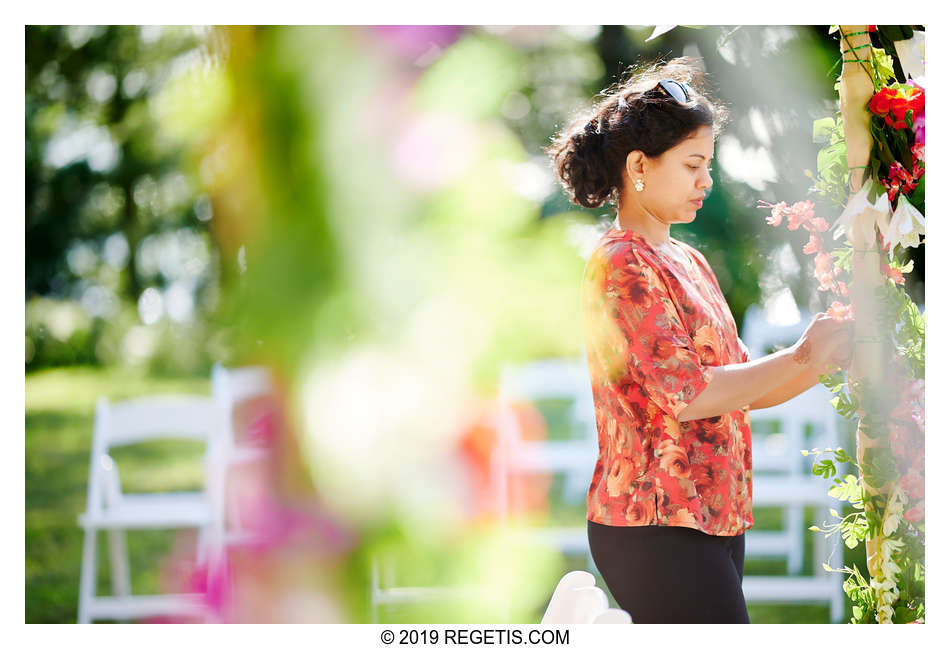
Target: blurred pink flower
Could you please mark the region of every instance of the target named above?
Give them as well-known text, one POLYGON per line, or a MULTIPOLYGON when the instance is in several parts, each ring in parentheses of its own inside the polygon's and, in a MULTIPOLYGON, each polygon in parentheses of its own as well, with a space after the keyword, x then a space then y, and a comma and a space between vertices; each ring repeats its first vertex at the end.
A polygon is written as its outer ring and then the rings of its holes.
POLYGON ((897 456, 902 458, 906 456, 909 433, 905 427, 898 423, 891 422, 888 428, 889 438, 891 449, 897 456))
POLYGON ((394 172, 408 185, 417 191, 428 192, 437 190, 461 175, 468 168, 475 156, 478 145, 474 125, 448 114, 430 113, 417 117, 408 123, 397 137, 392 153, 394 172))
POLYGON ((442 51, 457 40, 464 30, 464 26, 430 25, 394 25, 390 26, 370 26, 370 31, 398 55, 414 63, 426 64, 431 62, 442 51), (425 59, 420 61, 420 56, 425 59))
POLYGON ((248 425, 247 428, 248 439, 250 443, 256 446, 272 446, 279 430, 278 419, 278 414, 275 410, 269 409, 257 415, 248 425))
POLYGON ((924 518, 924 501, 922 500, 912 508, 906 511, 903 517, 909 522, 918 522, 924 518))
POLYGON ((308 503, 297 505, 282 502, 265 492, 260 494, 254 503, 248 506, 248 511, 242 513, 247 529, 250 533, 252 541, 246 546, 254 552, 268 552, 284 546, 299 544, 318 547, 329 554, 338 554, 351 548, 356 541, 355 535, 347 529, 319 506, 308 503))
POLYGON ((924 497, 925 493, 925 483, 924 478, 916 469, 912 469, 900 479, 900 486, 911 499, 916 500, 924 497))
POLYGON ((196 592, 202 595, 206 605, 213 611, 221 621, 228 621, 228 609, 233 583, 233 572, 227 549, 220 558, 213 563, 208 561, 197 565, 191 576, 189 585, 191 592, 196 592))

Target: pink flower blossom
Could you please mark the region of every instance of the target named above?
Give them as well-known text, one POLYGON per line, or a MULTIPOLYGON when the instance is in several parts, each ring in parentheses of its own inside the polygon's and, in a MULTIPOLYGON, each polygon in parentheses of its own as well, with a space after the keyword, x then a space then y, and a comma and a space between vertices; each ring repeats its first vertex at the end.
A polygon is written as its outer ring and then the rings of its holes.
POLYGON ((766 222, 770 225, 777 227, 782 224, 783 216, 787 208, 787 204, 783 201, 774 205, 770 205, 766 203, 766 206, 771 207, 771 216, 766 218, 766 222))
POLYGON ((788 230, 796 230, 801 224, 809 222, 814 215, 813 203, 810 201, 799 201, 792 205, 787 211, 788 221, 788 230))
POLYGON ((228 607, 233 591, 233 568, 227 551, 213 564, 207 561, 197 565, 189 580, 190 590, 201 594, 202 598, 208 606, 212 610, 222 619, 227 619, 228 607))
POLYGON ((912 124, 912 129, 915 135, 915 144, 923 145, 925 141, 925 122, 924 113, 922 112, 916 116, 912 124))
POLYGON ((848 320, 853 320, 855 316, 854 306, 853 304, 845 305, 837 301, 834 301, 825 313, 839 321, 848 320))
POLYGON ((821 237, 813 233, 811 233, 808 243, 803 247, 803 252, 806 254, 811 254, 822 251, 821 237))
POLYGON ((818 280, 818 290, 822 291, 826 291, 833 287, 835 283, 834 268, 834 258, 829 252, 819 252, 815 257, 815 276, 818 280))
POLYGON ((896 268, 882 261, 880 268, 881 271, 884 276, 892 280, 899 285, 903 285, 905 281, 903 274, 899 268, 896 268))
POLYGON ((888 178, 893 181, 898 180, 905 182, 912 180, 912 175, 908 172, 906 170, 901 163, 896 161, 891 163, 888 174, 888 178))
POLYGON ((812 231, 823 232, 829 230, 829 225, 825 219, 820 217, 818 217, 811 220, 809 225, 804 226, 808 229, 812 231))
POLYGON ((891 449, 897 456, 902 458, 906 457, 909 434, 906 428, 898 423, 891 423, 888 428, 889 438, 891 449))
POLYGON ((900 486, 911 499, 915 500, 924 498, 925 492, 925 484, 924 477, 917 471, 912 469, 900 479, 900 486))
POLYGON ((910 522, 918 522, 924 518, 924 501, 921 501, 912 508, 908 510, 904 513, 904 519, 910 522))

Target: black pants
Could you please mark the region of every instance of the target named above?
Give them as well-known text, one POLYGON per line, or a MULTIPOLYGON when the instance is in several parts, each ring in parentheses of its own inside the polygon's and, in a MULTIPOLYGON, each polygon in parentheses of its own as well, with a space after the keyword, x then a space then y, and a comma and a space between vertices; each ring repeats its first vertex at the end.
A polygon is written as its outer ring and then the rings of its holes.
POLYGON ((745 543, 744 533, 737 536, 712 536, 691 528, 658 525, 630 527, 610 526, 588 521, 588 538, 593 559, 609 590, 620 607, 630 613, 634 623, 750 623, 741 586, 743 571, 745 543))

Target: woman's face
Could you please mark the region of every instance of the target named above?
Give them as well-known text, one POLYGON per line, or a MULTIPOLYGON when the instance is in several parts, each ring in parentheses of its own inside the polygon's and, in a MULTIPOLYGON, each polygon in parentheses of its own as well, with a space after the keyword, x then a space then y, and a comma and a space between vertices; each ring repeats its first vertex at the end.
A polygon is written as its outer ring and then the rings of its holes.
POLYGON ((634 190, 630 194, 651 213, 668 223, 687 223, 693 221, 700 206, 706 192, 713 184, 710 172, 714 149, 712 127, 702 126, 685 140, 655 159, 641 157, 642 165, 632 178, 626 178, 632 191, 634 181, 638 176, 643 179, 644 189, 641 193, 634 190))

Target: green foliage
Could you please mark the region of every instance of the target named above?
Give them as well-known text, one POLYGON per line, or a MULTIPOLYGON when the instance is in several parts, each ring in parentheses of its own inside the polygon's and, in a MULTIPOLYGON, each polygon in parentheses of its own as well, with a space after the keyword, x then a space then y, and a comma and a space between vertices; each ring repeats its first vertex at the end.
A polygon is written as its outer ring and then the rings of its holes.
MULTIPOLYGON (((861 487, 857 482, 857 477, 851 473, 842 478, 834 478, 835 485, 830 488, 828 493, 833 497, 843 501, 846 500, 856 507, 863 507, 863 491, 861 487)), ((843 453, 843 449, 838 450, 843 453)))
POLYGON ((826 117, 813 121, 813 142, 826 145, 818 151, 817 162, 817 176, 814 180, 813 189, 836 205, 845 206, 847 199, 846 189, 849 175, 842 117, 839 112, 834 118, 826 117))
MULTIPOLYGON (((887 440, 889 417, 893 399, 886 386, 869 386, 840 372, 821 376, 818 380, 834 394, 830 402, 840 415, 849 420, 858 419, 860 434, 878 445, 864 449, 861 465, 843 449, 835 449, 833 459, 816 459, 811 471, 816 475, 834 479, 828 494, 850 505, 854 511, 841 516, 834 508, 829 512, 838 522, 829 526, 811 526, 811 530, 828 534, 840 533, 848 550, 856 550, 869 535, 880 536, 886 503, 883 494, 871 497, 865 489, 881 490, 900 478, 900 468, 887 440), (848 473, 839 477, 835 462, 859 469, 861 478, 848 473)), ((875 290, 879 308, 874 329, 883 334, 885 358, 895 354, 905 362, 907 376, 923 379, 924 363, 924 320, 914 302, 901 286, 891 280, 875 290)), ((837 114, 835 119, 828 117, 813 122, 814 142, 826 145, 818 154, 818 174, 812 189, 844 206, 849 195, 849 181, 841 115, 837 114)), ((912 527, 902 520, 896 535, 906 543, 905 553, 890 558, 904 568, 897 579, 900 598, 894 607, 893 622, 906 623, 923 617, 922 577, 923 546, 912 527)), ((871 132, 873 144, 870 166, 862 180, 886 175, 888 166, 898 158, 895 152, 902 152, 900 162, 907 170, 913 167, 908 154, 912 136, 911 129, 896 130, 885 126, 882 119, 872 115, 871 132)), ((851 574, 843 587, 852 605, 852 623, 876 623, 877 605, 874 593, 865 577, 854 567, 840 570, 851 574)), ((881 48, 870 48, 871 67, 865 68, 878 90, 894 78, 893 59, 881 48)), ((850 274, 854 249, 846 242, 832 252, 835 267, 850 274)), ((905 259, 900 248, 890 266, 907 273, 913 269, 912 260, 905 259)), ((875 181, 869 199, 874 202, 886 189, 875 181)), ((909 113, 903 118, 911 126, 909 113)))
MULTIPOLYGON (((128 322, 123 312, 135 307, 146 288, 162 291, 173 286, 191 293, 196 321, 214 305, 203 297, 213 286, 216 274, 211 256, 192 255, 191 264, 155 264, 155 244, 188 243, 206 234, 212 209, 184 161, 184 147, 163 128, 161 92, 188 55, 198 55, 203 40, 193 28, 77 25, 28 25, 25 29, 25 203, 26 301, 42 298, 87 311, 88 325, 77 329, 67 342, 42 332, 47 323, 30 318, 46 308, 27 309, 27 369, 75 363, 110 363, 115 361, 113 334, 118 322, 123 322, 123 334, 142 322, 128 322)), ((191 93, 184 112, 203 110, 202 96, 191 93)), ((193 331, 186 327, 175 332, 179 338, 205 334, 203 327, 193 331)))
POLYGON ((832 461, 830 460, 824 460, 813 464, 812 473, 820 476, 826 479, 830 476, 836 475, 836 470, 832 461))
POLYGON ((861 467, 865 482, 874 489, 878 489, 900 477, 893 454, 888 447, 877 447, 866 449, 861 467))
POLYGON ((872 47, 870 56, 872 68, 875 76, 875 90, 885 85, 895 78, 893 60, 884 49, 872 47))
POLYGON ((849 623, 856 624, 870 624, 875 622, 874 613, 876 609, 869 584, 857 567, 844 569, 851 574, 843 585, 843 589, 853 604, 852 609, 852 617, 849 623))

